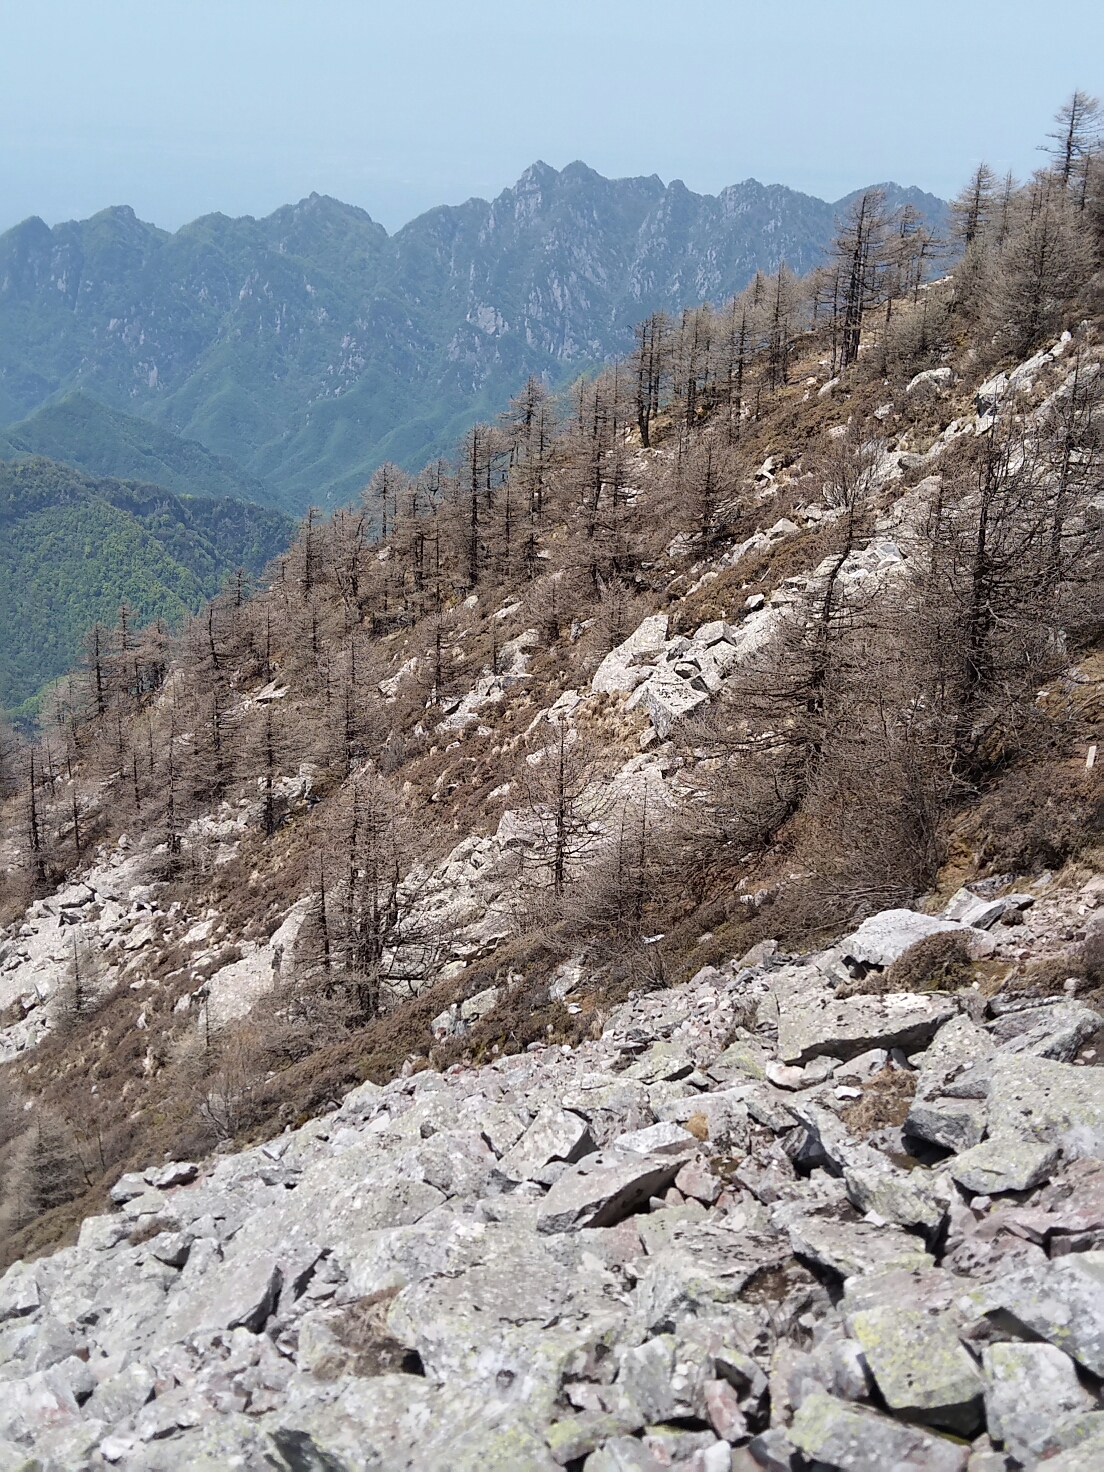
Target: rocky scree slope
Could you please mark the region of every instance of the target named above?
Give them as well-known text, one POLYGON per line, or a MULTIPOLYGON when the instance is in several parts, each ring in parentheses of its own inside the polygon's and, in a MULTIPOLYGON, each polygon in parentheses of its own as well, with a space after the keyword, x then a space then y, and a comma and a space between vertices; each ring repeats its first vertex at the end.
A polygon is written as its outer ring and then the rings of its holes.
POLYGON ((330 1113, 241 1154, 154 1164, 115 1183, 111 1213, 85 1219, 76 1246, 9 1269, 0 1282, 0 1467, 166 1469, 582 1468, 594 1472, 924 1468, 952 1472, 1031 1468, 1086 1472, 1104 1457, 1104 1073, 1090 1041, 1101 1019, 1072 996, 989 1004, 978 990, 843 996, 854 977, 887 968, 940 932, 985 955, 1013 913, 1042 932, 1104 920, 1104 874, 1079 891, 960 892, 939 918, 901 910, 875 915, 829 950, 789 957, 769 942, 670 991, 634 996, 611 1016, 599 1039, 357 1087, 330 1113))
MULTIPOLYGON (((500 409, 529 373, 557 382, 631 348, 633 324, 649 313, 722 300, 784 260, 798 273, 816 265, 831 238, 838 206, 752 179, 708 197, 653 177, 608 181, 579 162, 558 171, 538 162, 496 199, 431 210, 390 237, 364 211, 315 194, 262 220, 206 216, 169 235, 120 208, 51 228, 32 218, 0 238, 0 425, 22 418, 75 387, 119 410, 141 414, 245 468, 291 511, 348 501, 386 459, 415 468, 451 448, 468 424, 500 409)), ((887 186, 889 204, 912 203, 937 226, 946 207, 918 190, 887 186)))
MULTIPOLYGON (((703 967, 683 986, 634 994, 585 1041, 432 1072, 413 1060, 387 1085, 361 1084, 326 1114, 237 1155, 153 1160, 114 1183, 112 1213, 86 1218, 75 1246, 11 1267, 0 1284, 3 1455, 12 1467, 554 1468, 644 1472, 657 1467, 768 1469, 1090 1469, 1104 1456, 1104 1092, 1097 1012, 1082 974, 1049 989, 1010 984, 1034 963, 1075 966, 1067 944, 1101 937, 1104 876, 1078 867, 1060 875, 999 875, 956 892, 936 915, 901 908, 875 914, 829 948, 790 956, 769 940, 738 959, 703 967), (948 937, 973 964, 975 981, 960 991, 912 990, 948 937)), ((22 998, 4 1044, 29 1058, 49 1024, 72 936, 98 939, 115 980, 134 986, 137 1036, 145 1030, 149 952, 171 938, 190 956, 191 983, 177 1005, 229 1021, 266 996, 294 950, 307 905, 292 908, 268 940, 228 960, 219 916, 166 908, 143 855, 123 839, 56 895, 38 901, 4 946, 4 984, 22 998)), ((536 717, 551 730, 579 727, 590 703, 628 707, 638 749, 618 772, 676 800, 687 773, 675 742, 686 722, 794 610, 817 569, 749 598, 744 615, 671 637, 667 614, 651 614, 594 668, 589 690, 565 690, 536 717)), ((1017 373, 997 378, 927 448, 882 450, 871 474, 892 494, 874 536, 850 554, 843 583, 907 587, 910 543, 943 455, 1011 392, 1046 399, 1066 382, 1061 340, 1017 373)), ((516 811, 490 835, 466 837, 440 867, 426 903, 451 906, 435 966, 459 966, 495 939, 495 897, 514 883, 525 818, 516 811)), ((442 720, 458 741, 525 675, 533 643, 522 630, 496 673, 478 679, 442 720)), ((834 511, 789 494, 788 514, 720 556, 735 568, 834 511)), ((198 819, 192 838, 231 853, 258 819, 248 806, 198 819)), ((497 988, 459 1000, 432 1021, 440 1038, 461 1037, 500 1002, 497 988)), ((727 570, 677 547, 670 575, 706 592, 727 570)), ((589 977, 574 960, 551 983, 569 1012, 587 1008, 589 977)), ((759 473, 764 509, 785 492, 786 469, 766 462, 759 473)), ((288 781, 287 799, 302 803, 317 775, 306 769, 288 781)), ((380 695, 394 700, 412 673, 399 662, 380 695)), ((914 379, 912 395, 947 387, 914 379)))

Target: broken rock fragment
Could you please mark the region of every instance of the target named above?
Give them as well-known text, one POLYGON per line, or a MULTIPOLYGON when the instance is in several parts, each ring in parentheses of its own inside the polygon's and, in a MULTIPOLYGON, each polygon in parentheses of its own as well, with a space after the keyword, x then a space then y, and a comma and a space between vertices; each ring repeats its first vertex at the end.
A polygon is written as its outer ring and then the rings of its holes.
POLYGON ((585 1121, 571 1111, 546 1109, 541 1111, 518 1141, 500 1160, 497 1169, 502 1176, 512 1181, 537 1180, 553 1161, 573 1163, 595 1148, 585 1121))
POLYGON ((970 1447, 891 1419, 871 1409, 836 1400, 824 1393, 813 1393, 803 1401, 788 1432, 789 1439, 813 1462, 844 1472, 948 1472, 965 1472, 970 1447))
POLYGON ((560 1176, 541 1203, 536 1224, 538 1232, 548 1234, 570 1231, 583 1227, 609 1227, 645 1205, 649 1199, 662 1193, 673 1183, 682 1163, 680 1158, 645 1156, 612 1148, 587 1157, 560 1176))
POLYGON ((1095 1402, 1080 1384, 1073 1361, 1053 1344, 1004 1342, 986 1347, 983 1356, 986 1418, 990 1438, 1024 1462, 1063 1448, 1056 1422, 1070 1414, 1091 1411, 1095 1402))
POLYGON ((951 1317, 886 1305, 853 1314, 849 1322, 886 1404, 905 1419, 933 1424, 961 1435, 971 1435, 980 1423, 984 1383, 969 1353, 962 1345, 951 1317))

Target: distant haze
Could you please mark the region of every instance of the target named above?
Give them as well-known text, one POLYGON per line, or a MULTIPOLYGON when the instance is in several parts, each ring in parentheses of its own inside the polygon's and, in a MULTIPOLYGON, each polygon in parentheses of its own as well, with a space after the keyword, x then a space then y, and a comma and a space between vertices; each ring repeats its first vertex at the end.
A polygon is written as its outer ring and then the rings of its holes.
POLYGON ((706 193, 752 175, 832 200, 874 179, 894 178, 947 198, 982 156, 1000 170, 1030 173, 1054 111, 1075 87, 1104 92, 1104 5, 1068 0, 1051 7, 1014 0, 997 7, 939 0, 914 8, 857 0, 778 0, 770 5, 732 0, 558 0, 551 6, 521 6, 514 0, 407 0, 403 5, 341 0, 38 0, 34 5, 5 5, 0 69, 0 231, 33 214, 52 224, 120 203, 167 229, 210 211, 259 216, 316 191, 355 203, 392 231, 432 205, 495 196, 538 156, 558 168, 579 157, 607 177, 656 174, 706 193))

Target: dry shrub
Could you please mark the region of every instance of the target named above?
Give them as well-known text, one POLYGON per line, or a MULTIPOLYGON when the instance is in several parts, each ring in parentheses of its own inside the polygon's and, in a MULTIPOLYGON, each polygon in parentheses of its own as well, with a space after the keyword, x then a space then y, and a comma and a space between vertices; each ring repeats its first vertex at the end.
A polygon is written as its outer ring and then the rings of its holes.
POLYGON ((312 1373, 319 1379, 327 1381, 336 1379, 344 1373, 364 1377, 400 1372, 424 1374, 419 1354, 391 1336, 387 1324, 387 1312, 398 1290, 389 1288, 356 1300, 329 1315, 326 1321, 327 1328, 341 1348, 312 1365, 312 1373))
POLYGON ((941 932, 924 938, 903 952, 885 971, 886 992, 958 991, 971 984, 975 975, 969 955, 967 937, 951 932, 941 932))
POLYGON ((995 873, 1030 873, 1046 868, 1058 870, 1071 858, 1101 843, 1104 838, 1104 787, 1095 773, 1053 757, 1010 770, 993 790, 985 795, 976 812, 973 827, 979 849, 978 868, 995 873))
POLYGON ((926 937, 909 948, 884 970, 874 969, 865 975, 837 988, 838 997, 886 995, 901 992, 958 991, 968 986, 976 979, 965 937, 948 931, 926 937))
MULTIPOLYGON (((863 1097, 841 1112, 840 1117, 853 1133, 863 1136, 877 1129, 900 1127, 904 1124, 916 1089, 917 1075, 910 1070, 888 1065, 862 1085, 863 1097)), ((841 1081, 847 1077, 846 1066, 837 1072, 837 1078, 841 1081)))

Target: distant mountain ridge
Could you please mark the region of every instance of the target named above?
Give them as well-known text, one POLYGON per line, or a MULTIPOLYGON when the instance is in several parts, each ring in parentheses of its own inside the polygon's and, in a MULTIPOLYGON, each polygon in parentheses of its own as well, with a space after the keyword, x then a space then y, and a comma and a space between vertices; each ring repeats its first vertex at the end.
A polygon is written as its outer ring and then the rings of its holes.
MULTIPOLYGON (((20 420, 75 389, 235 460, 289 510, 350 499, 384 458, 415 466, 450 447, 473 419, 497 412, 530 372, 555 382, 627 350, 633 323, 657 308, 676 311, 705 299, 721 300, 784 260, 800 274, 821 259, 842 205, 749 179, 710 197, 651 176, 609 181, 579 162, 559 171, 537 162, 492 202, 477 199, 428 211, 391 236, 363 210, 317 194, 260 220, 208 215, 171 234, 142 222, 125 206, 51 228, 35 217, 0 236, 0 425, 20 420)), ((938 224, 946 208, 935 196, 886 185, 891 204, 908 200, 938 224)))

